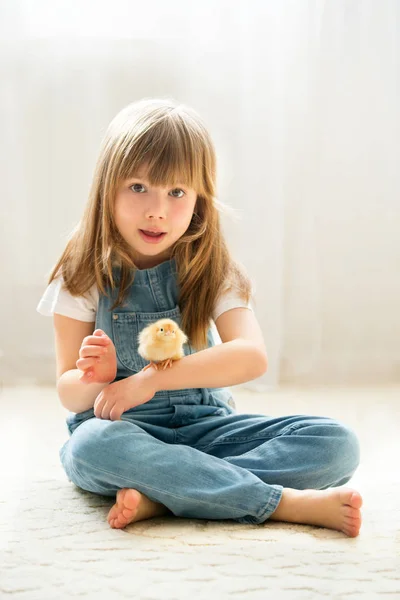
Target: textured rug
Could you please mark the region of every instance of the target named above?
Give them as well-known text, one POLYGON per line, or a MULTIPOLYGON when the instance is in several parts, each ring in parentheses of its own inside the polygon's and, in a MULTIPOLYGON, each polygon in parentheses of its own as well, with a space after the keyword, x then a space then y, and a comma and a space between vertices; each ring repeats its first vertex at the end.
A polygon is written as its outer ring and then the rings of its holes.
POLYGON ((357 473, 347 485, 360 491, 364 499, 362 528, 359 537, 351 539, 339 532, 317 527, 270 522, 260 525, 245 525, 230 521, 191 520, 167 516, 132 524, 123 530, 111 530, 105 520, 113 499, 82 491, 67 480, 58 459, 58 450, 67 437, 64 421, 66 412, 59 403, 54 389, 25 387, 4 389, 1 396, 0 448, 2 475, 0 501, 0 598, 51 600, 77 597, 102 598, 137 598, 145 600, 206 599, 327 598, 400 598, 400 501, 398 388, 360 389, 288 389, 260 394, 233 387, 238 411, 269 415, 296 414, 322 415, 340 419, 355 429, 361 441, 362 459, 357 473))

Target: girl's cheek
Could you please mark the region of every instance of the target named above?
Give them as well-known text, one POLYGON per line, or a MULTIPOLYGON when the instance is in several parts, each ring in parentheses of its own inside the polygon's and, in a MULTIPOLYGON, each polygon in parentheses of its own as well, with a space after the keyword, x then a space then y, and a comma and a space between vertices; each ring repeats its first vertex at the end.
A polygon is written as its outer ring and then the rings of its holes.
POLYGON ((182 225, 189 224, 192 217, 193 211, 192 207, 187 204, 182 203, 177 205, 173 207, 171 214, 175 220, 182 223, 182 225))

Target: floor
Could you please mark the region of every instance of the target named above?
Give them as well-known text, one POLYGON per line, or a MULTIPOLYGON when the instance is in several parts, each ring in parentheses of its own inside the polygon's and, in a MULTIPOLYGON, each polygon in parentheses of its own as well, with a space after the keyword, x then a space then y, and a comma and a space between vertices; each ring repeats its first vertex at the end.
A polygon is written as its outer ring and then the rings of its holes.
POLYGON ((274 522, 251 526, 229 521, 208 521, 163 517, 130 525, 124 530, 111 530, 105 519, 113 500, 79 490, 67 480, 58 459, 58 449, 67 438, 64 409, 59 402, 54 388, 21 387, 1 389, 0 456, 2 483, 0 494, 0 598, 39 600, 73 598, 136 598, 145 600, 216 599, 259 600, 269 598, 311 599, 318 598, 400 598, 400 410, 400 387, 360 388, 286 388, 260 393, 232 387, 238 411, 275 416, 289 414, 323 415, 339 419, 355 429, 361 442, 361 465, 348 486, 360 490, 364 499, 362 528, 359 537, 351 539, 338 532, 316 527, 274 522))

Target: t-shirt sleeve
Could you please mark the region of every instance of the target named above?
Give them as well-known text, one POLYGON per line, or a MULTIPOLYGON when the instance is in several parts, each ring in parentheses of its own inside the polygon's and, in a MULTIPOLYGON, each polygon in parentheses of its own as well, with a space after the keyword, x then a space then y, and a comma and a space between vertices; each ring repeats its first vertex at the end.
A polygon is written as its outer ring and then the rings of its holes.
POLYGON ((238 296, 234 290, 229 290, 220 295, 216 303, 213 313, 213 317, 214 323, 218 317, 225 312, 231 309, 241 307, 247 308, 253 311, 253 307, 251 301, 247 303, 238 296))
MULTIPOLYGON (((70 317, 79 320, 87 322, 95 322, 99 298, 98 288, 94 285, 85 296, 77 297, 70 294, 63 285, 63 280, 61 276, 51 282, 45 291, 36 309, 41 314, 45 316, 51 316, 55 313, 70 317)), ((240 298, 234 290, 230 290, 221 294, 216 303, 212 317, 215 322, 218 317, 225 312, 233 308, 242 307, 254 310, 251 302, 247 303, 240 298)))
POLYGON ((98 291, 95 285, 89 290, 85 296, 77 297, 70 294, 63 285, 63 280, 61 276, 52 281, 46 289, 36 309, 41 314, 45 316, 52 316, 54 313, 59 314, 79 320, 89 322, 95 322, 98 304, 98 291))

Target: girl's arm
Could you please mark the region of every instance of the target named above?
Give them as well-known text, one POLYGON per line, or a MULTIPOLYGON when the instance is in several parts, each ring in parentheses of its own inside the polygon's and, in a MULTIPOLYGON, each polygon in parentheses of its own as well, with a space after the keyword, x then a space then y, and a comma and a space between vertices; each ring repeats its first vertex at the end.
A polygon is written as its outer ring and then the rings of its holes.
POLYGON ((82 376, 82 371, 74 368, 63 373, 57 381, 57 392, 62 405, 68 410, 75 413, 83 412, 93 407, 97 397, 104 388, 110 384, 106 383, 84 383, 78 379, 82 376))
POLYGON ((85 322, 81 321, 55 313, 53 319, 55 338, 56 359, 57 375, 57 392, 62 405, 69 411, 77 413, 93 408, 97 396, 109 383, 88 383, 78 380, 82 375, 82 371, 76 368, 76 363, 79 358, 79 352, 84 339, 93 333, 95 326, 95 322, 85 322))
POLYGON ((173 390, 191 388, 212 388, 232 386, 258 378, 266 372, 268 363, 265 345, 262 333, 253 311, 246 308, 236 308, 225 312, 216 320, 217 330, 223 343, 187 356, 173 363, 172 367, 165 370, 148 369, 141 373, 148 383, 152 390, 173 390))

